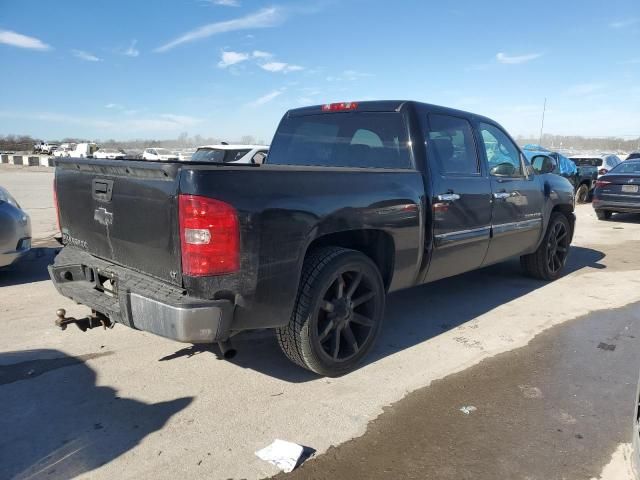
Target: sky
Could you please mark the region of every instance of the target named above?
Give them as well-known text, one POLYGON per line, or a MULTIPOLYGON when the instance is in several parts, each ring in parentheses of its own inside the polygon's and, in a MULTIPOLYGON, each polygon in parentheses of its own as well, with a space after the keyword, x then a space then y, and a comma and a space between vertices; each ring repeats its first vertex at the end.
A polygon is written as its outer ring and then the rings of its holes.
POLYGON ((496 119, 514 135, 539 135, 543 103, 547 100, 544 132, 566 135, 640 137, 640 0, 469 1, 439 2, 416 0, 318 0, 265 2, 261 0, 0 0, 0 134, 28 134, 44 140, 77 137, 97 139, 174 138, 183 133, 235 140, 246 134, 270 141, 282 115, 290 108, 331 102, 382 99, 410 99, 472 111, 496 119))

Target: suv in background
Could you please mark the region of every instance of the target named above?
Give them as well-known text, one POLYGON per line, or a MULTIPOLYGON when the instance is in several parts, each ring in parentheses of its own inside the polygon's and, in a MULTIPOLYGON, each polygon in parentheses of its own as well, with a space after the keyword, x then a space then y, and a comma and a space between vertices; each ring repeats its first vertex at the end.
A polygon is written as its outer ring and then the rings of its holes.
POLYGON ((144 150, 142 155, 142 159, 147 160, 155 161, 174 160, 178 160, 178 156, 169 150, 165 148, 148 148, 144 150))
POLYGON ((191 158, 194 161, 205 161, 215 163, 257 164, 263 164, 268 152, 269 147, 264 145, 235 145, 222 144, 218 145, 212 145, 202 146, 198 148, 191 158))
POLYGON ((607 173, 622 161, 617 155, 609 154, 603 154, 599 155, 576 155, 569 157, 578 165, 584 165, 589 164, 598 167, 598 178, 607 173))

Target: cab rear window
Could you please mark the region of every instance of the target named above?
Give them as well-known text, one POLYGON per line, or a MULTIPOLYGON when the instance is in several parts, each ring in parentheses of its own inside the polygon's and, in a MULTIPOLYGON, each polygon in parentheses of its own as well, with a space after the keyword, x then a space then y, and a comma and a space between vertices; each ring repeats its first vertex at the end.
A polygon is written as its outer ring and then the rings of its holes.
POLYGON ((313 166, 349 167, 368 168, 411 168, 408 137, 405 125, 401 114, 394 112, 355 112, 351 113, 332 113, 294 117, 287 117, 282 121, 273 141, 267 160, 269 164, 313 166))

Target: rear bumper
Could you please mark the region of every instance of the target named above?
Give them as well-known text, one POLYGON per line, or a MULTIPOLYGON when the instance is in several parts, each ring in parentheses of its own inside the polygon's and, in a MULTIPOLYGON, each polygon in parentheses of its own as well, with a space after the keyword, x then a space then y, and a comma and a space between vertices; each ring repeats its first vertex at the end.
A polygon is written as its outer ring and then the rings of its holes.
POLYGON ((57 257, 55 263, 49 267, 49 274, 57 290, 63 295, 71 299, 107 316, 110 320, 181 342, 192 343, 208 343, 227 340, 233 315, 233 304, 227 300, 204 300, 187 295, 183 289, 165 283, 148 276, 97 258, 83 251, 70 247, 65 247, 57 257), (105 289, 104 279, 112 280, 115 287, 105 289))
POLYGON ((640 213, 640 202, 626 202, 606 200, 594 198, 592 204, 594 209, 599 210, 608 210, 616 212, 635 213, 640 213))

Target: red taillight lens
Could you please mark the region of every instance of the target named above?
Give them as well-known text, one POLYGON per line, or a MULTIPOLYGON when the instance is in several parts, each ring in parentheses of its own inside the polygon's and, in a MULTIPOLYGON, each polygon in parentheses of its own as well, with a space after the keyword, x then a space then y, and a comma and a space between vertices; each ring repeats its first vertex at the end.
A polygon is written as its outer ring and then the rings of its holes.
POLYGON ((54 178, 53 187, 53 194, 54 206, 56 215, 57 225, 58 231, 61 231, 60 217, 59 210, 57 194, 55 180, 54 178))
POLYGON ((601 180, 597 180, 595 186, 597 188, 603 187, 610 184, 612 182, 601 180))
POLYGON ((603 168, 598 171, 598 173, 601 175, 603 175, 608 173, 608 170, 603 168))
POLYGON ((231 206, 223 202, 205 197, 190 195, 179 195, 179 222, 182 256, 182 264, 183 274, 189 276, 207 276, 234 272, 239 269, 239 224, 236 210, 231 206))
POLYGON ((358 104, 355 102, 343 102, 337 103, 326 104, 322 106, 322 111, 346 111, 353 110, 357 109, 358 104))

